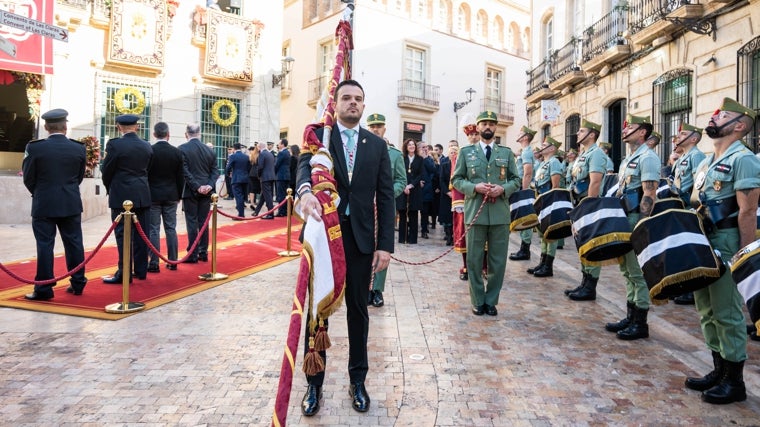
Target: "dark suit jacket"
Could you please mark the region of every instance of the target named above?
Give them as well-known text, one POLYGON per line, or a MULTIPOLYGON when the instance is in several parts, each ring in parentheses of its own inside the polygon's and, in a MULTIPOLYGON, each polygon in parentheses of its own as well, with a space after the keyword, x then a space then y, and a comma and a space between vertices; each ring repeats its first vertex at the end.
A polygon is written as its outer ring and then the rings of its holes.
POLYGON ((290 162, 291 156, 290 152, 287 148, 283 150, 278 152, 275 162, 275 169, 276 179, 279 181, 290 181, 290 162))
POLYGON ((86 162, 86 150, 84 145, 77 141, 71 140, 62 134, 54 134, 43 140, 31 141, 26 147, 25 156, 22 163, 23 179, 24 184, 32 195, 32 217, 65 217, 80 214, 83 210, 79 186, 84 178, 86 162))
POLYGON ((147 141, 143 140, 133 131, 118 138, 111 139, 106 145, 106 153, 101 167, 103 183, 109 195, 109 209, 122 209, 124 200, 132 200, 134 208, 140 208, 151 207, 151 195, 148 180, 148 170, 150 166, 152 157, 152 147, 147 141))
POLYGON ((416 155, 410 165, 408 154, 403 156, 404 163, 404 167, 407 173, 407 185, 412 183, 413 187, 410 191, 409 195, 402 193, 396 200, 396 205, 399 210, 404 210, 408 208, 410 210, 422 210, 423 195, 422 194, 423 190, 420 186, 420 182, 424 179, 424 165, 422 157, 416 155))
POLYGON ((148 176, 152 202, 156 202, 179 201, 184 185, 183 164, 183 160, 181 151, 166 141, 158 141, 153 144, 153 156, 148 176))
MULTIPOLYGON (((385 141, 364 129, 360 129, 357 139, 356 155, 353 179, 349 184, 346 160, 341 137, 336 126, 331 136, 329 150, 334 162, 334 175, 336 179, 340 200, 338 211, 340 215, 345 215, 346 204, 350 204, 350 222, 359 250, 365 254, 371 254, 376 249, 393 253, 394 246, 394 231, 395 209, 390 161, 385 141), (377 207, 377 242, 375 242, 374 217, 375 202, 377 207)), ((311 183, 311 153, 302 151, 298 165, 297 188, 306 183, 311 183)), ((319 129, 315 134, 321 140, 324 129, 319 129)))
POLYGON ((208 185, 215 188, 219 173, 216 163, 216 158, 214 152, 197 138, 192 138, 185 143, 179 146, 179 148, 183 155, 183 173, 185 180, 185 184, 182 195, 182 198, 211 196, 211 192, 206 195, 202 195, 197 192, 198 188, 204 185, 208 185))
POLYGON ((248 179, 249 171, 251 166, 249 156, 238 150, 229 157, 226 167, 225 172, 226 175, 231 176, 231 184, 237 184, 248 183, 248 179))
POLYGON ((261 151, 259 156, 258 161, 259 178, 261 182, 271 181, 275 181, 277 178, 275 172, 274 164, 275 160, 273 154, 268 150, 261 151))

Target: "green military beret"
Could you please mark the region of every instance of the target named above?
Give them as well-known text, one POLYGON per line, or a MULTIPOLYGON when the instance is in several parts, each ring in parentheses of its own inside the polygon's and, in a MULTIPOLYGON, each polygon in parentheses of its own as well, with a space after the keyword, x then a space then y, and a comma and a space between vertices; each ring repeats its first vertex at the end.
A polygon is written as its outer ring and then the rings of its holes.
POLYGON ((699 134, 703 134, 703 129, 699 128, 684 122, 680 124, 679 132, 682 131, 695 132, 699 134))
POLYGON ((386 119, 384 115, 376 113, 372 114, 370 114, 367 119, 367 125, 369 126, 379 124, 385 124, 386 119))
POLYGON ((597 145, 601 148, 606 149, 610 149, 612 148, 612 144, 608 142, 598 142, 597 145))
POLYGON ((559 148, 561 144, 560 142, 556 140, 549 136, 547 136, 544 141, 545 142, 547 142, 554 146, 555 148, 559 148))
POLYGON ((736 112, 748 116, 754 120, 756 117, 756 111, 741 104, 731 98, 725 97, 719 111, 727 111, 736 112))
POLYGON ((522 126, 521 131, 523 133, 527 135, 533 136, 535 135, 537 131, 531 129, 526 126, 522 126))
POLYGON ((476 120, 476 124, 478 124, 482 121, 494 121, 492 122, 498 123, 498 118, 496 114, 492 111, 484 111, 478 115, 476 120))
POLYGON ((629 114, 627 117, 626 123, 629 124, 651 124, 650 117, 648 116, 636 116, 629 114))
POLYGON ((652 131, 650 137, 649 136, 648 140, 656 139, 658 144, 660 142, 662 138, 660 133, 656 132, 657 131, 652 131))
POLYGON ((598 124, 587 120, 583 118, 581 125, 582 128, 585 128, 594 130, 598 132, 601 132, 601 125, 598 124))
POLYGON ((565 151, 560 149, 561 150, 558 150, 556 154, 558 156, 556 157, 564 158, 566 154, 565 151))

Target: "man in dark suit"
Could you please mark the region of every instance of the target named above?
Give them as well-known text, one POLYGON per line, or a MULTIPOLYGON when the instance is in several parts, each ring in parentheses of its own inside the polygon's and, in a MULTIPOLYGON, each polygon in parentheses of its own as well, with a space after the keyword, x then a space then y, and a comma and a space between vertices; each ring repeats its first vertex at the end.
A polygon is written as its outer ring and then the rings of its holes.
MULTIPOLYGON (((49 134, 48 138, 29 142, 26 147, 22 167, 24 184, 32 195, 32 226, 37 248, 37 270, 35 281, 54 279, 54 251, 56 228, 60 232, 65 251, 66 264, 69 271, 82 263, 84 259, 84 253, 81 223, 81 214, 83 210, 79 186, 85 176, 86 150, 82 143, 66 138, 68 111, 61 109, 54 109, 40 116, 45 122, 44 128, 49 134)), ((87 281, 84 266, 76 272, 72 274, 67 292, 77 295, 81 295, 87 281)), ((53 298, 55 282, 45 285, 35 285, 33 293, 27 294, 25 298, 31 300, 48 300, 53 298)))
MULTIPOLYGON (((139 115, 125 114, 115 117, 116 125, 122 137, 109 140, 106 146, 106 153, 101 167, 103 183, 108 193, 112 220, 122 213, 124 200, 130 200, 133 204, 132 211, 141 225, 149 224, 151 201, 148 173, 152 158, 152 149, 149 143, 137 135, 139 115)), ((127 274, 131 283, 133 271, 138 280, 144 280, 147 275, 148 259, 147 246, 133 224, 131 233, 132 249, 131 266, 122 266, 123 254, 124 220, 118 222, 114 232, 118 250, 118 269, 114 275, 104 277, 102 282, 110 284, 122 284, 122 274, 127 274)))
POLYGON ((241 151, 242 146, 239 142, 233 145, 234 152, 228 159, 224 174, 231 177, 232 192, 236 202, 237 216, 242 219, 245 215, 244 211, 245 207, 245 201, 247 193, 248 175, 251 166, 249 157, 241 151))
MULTIPOLYGON (((267 144, 262 141, 259 145, 260 154, 258 160, 258 165, 259 177, 261 184, 261 196, 252 216, 257 216, 264 203, 266 203, 267 211, 271 211, 274 207, 273 200, 273 188, 276 178, 274 165, 275 161, 273 154, 267 148, 267 144)), ((274 214, 268 214, 262 219, 274 219, 274 214)))
MULTIPOLYGON (((157 140, 153 145, 153 158, 149 172, 149 183, 152 203, 150 213, 150 242, 160 252, 160 231, 162 219, 164 226, 168 255, 168 259, 174 261, 178 260, 178 242, 176 230, 177 208, 184 184, 183 165, 182 154, 178 148, 171 145, 168 141, 170 137, 168 124, 164 122, 159 122, 154 125, 153 135, 157 140)), ((151 252, 147 271, 153 273, 160 272, 158 255, 151 252)), ((168 270, 177 270, 177 264, 166 264, 168 270)))
MULTIPOLYGON (((187 251, 191 249, 208 215, 210 209, 211 199, 219 173, 214 152, 199 140, 201 132, 199 123, 187 124, 185 135, 187 142, 179 146, 183 156, 183 171, 185 182, 182 195, 182 199, 188 237, 187 251)), ((200 261, 208 262, 208 227, 202 234, 194 252, 189 255, 185 263, 196 263, 200 261)))
MULTIPOLYGON (((350 382, 349 392, 354 410, 367 412, 371 403, 364 384, 368 370, 367 341, 369 323, 367 304, 370 279, 373 273, 387 269, 394 246, 394 193, 389 156, 385 141, 358 125, 364 109, 364 90, 355 80, 345 80, 337 86, 335 93, 337 123, 332 132, 329 148, 334 164, 334 170, 340 201, 338 208, 346 265, 345 303, 347 310, 347 324, 349 343, 349 354, 348 367, 350 382), (375 203, 377 212, 377 231, 374 218, 375 203)), ((311 153, 300 153, 297 182, 302 211, 308 221, 321 221, 322 208, 318 200, 311 192, 311 153)), ((314 416, 319 409, 324 373, 307 377, 308 387, 302 402, 302 413, 307 416, 314 416)), ((317 131, 317 137, 322 138, 323 128, 317 131)), ((326 352, 320 352, 322 356, 326 363, 326 352)))
MULTIPOLYGON (((288 143, 287 139, 282 139, 278 144, 278 153, 276 157, 274 168, 277 182, 276 181, 277 203, 282 202, 287 197, 287 191, 290 181, 290 163, 291 155, 288 147, 288 143)), ((279 208, 276 216, 286 216, 287 212, 287 205, 284 205, 279 208)))

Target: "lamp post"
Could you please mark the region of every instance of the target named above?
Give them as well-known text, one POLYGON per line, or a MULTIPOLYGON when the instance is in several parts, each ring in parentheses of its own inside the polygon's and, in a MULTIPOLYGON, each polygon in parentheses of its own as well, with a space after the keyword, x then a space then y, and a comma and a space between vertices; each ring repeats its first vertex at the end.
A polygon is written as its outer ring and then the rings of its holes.
POLYGON ((281 74, 276 74, 272 76, 272 86, 273 88, 280 84, 286 75, 292 71, 293 61, 294 63, 295 59, 289 56, 287 56, 281 59, 281 74))
POLYGON ((455 140, 458 133, 459 128, 458 117, 458 111, 463 108, 472 101, 472 96, 477 92, 470 87, 465 92, 467 96, 467 100, 460 102, 454 102, 453 106, 455 114, 455 140))

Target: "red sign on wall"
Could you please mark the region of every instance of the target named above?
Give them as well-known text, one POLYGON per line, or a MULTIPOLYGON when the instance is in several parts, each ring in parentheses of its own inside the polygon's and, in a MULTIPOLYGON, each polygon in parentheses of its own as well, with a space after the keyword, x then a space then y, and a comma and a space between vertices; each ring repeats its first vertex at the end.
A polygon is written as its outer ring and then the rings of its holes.
MULTIPOLYGON (((17 53, 15 58, 9 56, 4 53, 0 52, 0 69, 39 74, 53 74, 53 39, 7 26, 0 26, 0 34, 17 46, 17 53)), ((54 0, 12 0, 8 3, 0 1, 0 8, 9 12, 24 16, 31 19, 53 25, 53 14, 54 0)))

